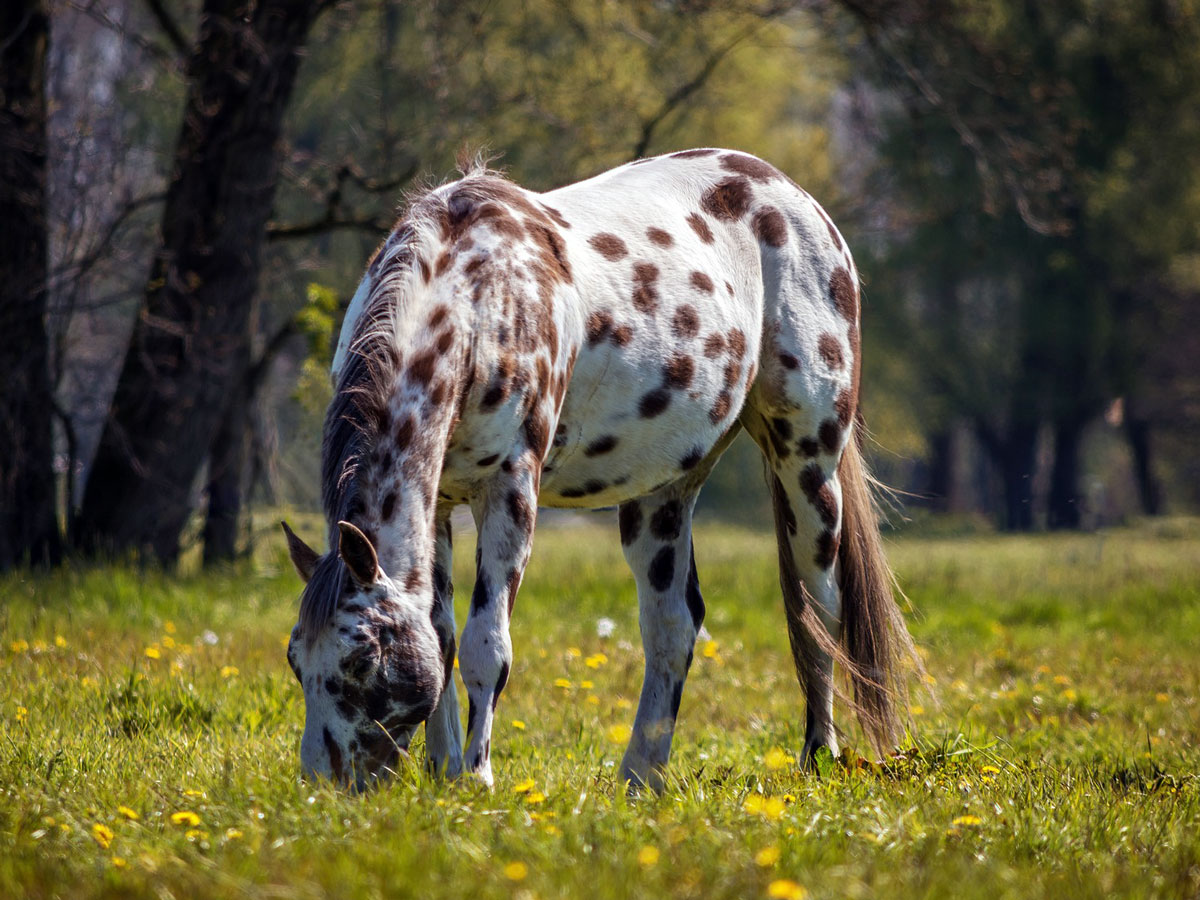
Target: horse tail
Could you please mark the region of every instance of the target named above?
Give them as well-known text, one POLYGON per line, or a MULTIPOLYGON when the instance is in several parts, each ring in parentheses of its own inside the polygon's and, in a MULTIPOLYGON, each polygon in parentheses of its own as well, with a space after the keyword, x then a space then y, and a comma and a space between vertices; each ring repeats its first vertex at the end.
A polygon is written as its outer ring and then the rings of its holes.
POLYGON ((907 712, 907 678, 909 670, 923 676, 924 670, 895 597, 899 589, 885 556, 878 523, 879 511, 872 489, 873 482, 861 453, 861 422, 841 456, 838 471, 842 492, 843 515, 838 557, 842 615, 841 648, 853 691, 853 707, 866 736, 877 751, 884 753, 895 747, 903 732, 901 719, 907 712))

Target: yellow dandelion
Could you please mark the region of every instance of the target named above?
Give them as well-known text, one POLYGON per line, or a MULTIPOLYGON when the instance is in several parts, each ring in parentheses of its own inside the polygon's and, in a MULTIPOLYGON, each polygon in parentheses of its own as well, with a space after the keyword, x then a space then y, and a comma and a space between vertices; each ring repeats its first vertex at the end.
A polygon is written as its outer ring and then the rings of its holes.
POLYGON ((596 670, 608 662, 608 657, 603 652, 599 652, 587 657, 584 661, 586 666, 596 670))
POLYGON ((511 721, 512 727, 518 730, 525 730, 526 726, 525 721, 515 719, 511 721))
POLYGON ((546 796, 543 792, 536 790, 530 790, 525 796, 526 803, 532 805, 537 805, 545 802, 546 796))
POLYGON ((652 867, 658 863, 660 856, 659 848, 648 845, 641 848, 637 856, 637 860, 640 865, 646 868, 652 867))
POLYGON ((229 827, 225 833, 225 840, 230 841, 238 840, 243 837, 243 833, 240 829, 229 827))
POLYGON ((16 722, 21 723, 26 722, 28 715, 28 709, 23 706, 18 706, 16 709, 15 718, 16 722))
POLYGON ((125 818, 131 821, 137 821, 140 817, 138 813, 129 807, 121 805, 117 807, 117 812, 125 818))
POLYGON ((993 765, 984 765, 980 771, 984 774, 999 774, 1001 770, 997 767, 993 765))
POLYGON ((536 787, 534 779, 530 778, 516 784, 513 788, 513 793, 527 793, 536 787))
POLYGON ((911 715, 916 716, 922 716, 925 711, 923 706, 916 704, 914 704, 909 707, 911 715))
POLYGON ((145 657, 156 660, 161 658, 161 650, 156 644, 145 648, 144 653, 145 657))
POLYGON ((1060 685, 1069 685, 1072 683, 1070 677, 1063 675, 1056 675, 1053 679, 1053 683, 1060 685))
POLYGON ((564 689, 570 689, 572 686, 572 682, 565 678, 559 677, 553 682, 554 686, 564 689))
POLYGON ((199 829, 190 829, 185 832, 185 838, 190 841, 205 840, 209 837, 208 833, 199 829))
POLYGON ((1069 702, 1073 702, 1077 700, 1077 694, 1075 690, 1071 688, 1068 688, 1061 693, 1063 699, 1069 702))
POLYGON ((982 825, 982 819, 977 816, 968 814, 960 816, 954 819, 951 824, 956 827, 973 827, 982 825))
POLYGON ((582 656, 582 650, 578 647, 572 646, 567 649, 567 653, 569 657, 573 658, 577 658, 582 656))
POLYGON ((544 827, 545 833, 552 836, 556 836, 561 835, 561 831, 555 824, 547 823, 544 827))
POLYGON ((594 683, 589 680, 581 680, 579 684, 580 688, 584 690, 592 690, 594 687, 594 683))
POLYGON ((169 635, 164 635, 159 642, 164 648, 171 649, 175 647, 175 640, 169 635))
POLYGON ((774 844, 758 851, 755 856, 755 862, 758 866, 766 868, 774 866, 780 858, 781 854, 780 848, 774 844))
POLYGON ((228 679, 229 678, 239 675, 239 670, 236 666, 226 665, 221 668, 220 673, 221 677, 228 679))
POLYGON ((29 651, 29 644, 26 640, 20 639, 11 641, 10 646, 11 653, 23 653, 29 651))
POLYGON ((184 789, 182 793, 188 797, 203 797, 204 795, 202 791, 194 789, 184 789))
POLYGON ((72 832, 72 826, 67 823, 60 823, 58 827, 61 833, 65 835, 72 832))
POLYGON ((105 825, 101 823, 94 823, 91 830, 92 836, 98 845, 103 849, 108 849, 114 837, 113 831, 105 825))
POLYGON ((808 895, 807 889, 790 879, 778 879, 773 881, 768 885, 767 894, 773 900, 805 900, 808 895))
POLYGON ((713 640, 706 640, 702 648, 702 655, 706 658, 716 658, 719 652, 719 645, 717 641, 713 640))
POLYGON ((775 770, 781 769, 791 765, 795 761, 793 757, 781 748, 774 747, 766 753, 763 760, 768 769, 775 770))
POLYGON ((786 806, 782 798, 772 796, 767 798, 764 803, 762 812, 765 817, 772 821, 777 821, 783 816, 786 806))
POLYGON ((1159 692, 1155 694, 1155 698, 1156 702, 1161 703, 1167 703, 1169 700, 1169 695, 1163 692, 1159 692))
POLYGON ((607 729, 607 736, 609 740, 614 743, 624 743, 628 741, 632 733, 631 727, 625 724, 614 724, 607 729))
POLYGON ((64 649, 67 648, 68 644, 67 640, 61 634, 57 634, 54 639, 55 646, 60 649, 64 649))
POLYGON ((170 818, 173 823, 177 825, 186 825, 192 827, 200 825, 200 819, 196 813, 184 810, 186 811, 178 811, 172 814, 170 818))
POLYGON ((124 868, 128 865, 124 858, 117 856, 113 856, 111 859, 111 864, 116 868, 124 868))
POLYGON ((626 710, 632 708, 632 703, 629 699, 622 697, 618 697, 615 702, 616 707, 619 709, 626 710))
POLYGON ((44 640, 38 639, 33 642, 32 647, 35 652, 40 653, 44 653, 48 649, 48 645, 44 640))
POLYGON ((765 805, 765 798, 759 794, 753 793, 747 796, 743 804, 743 810, 749 814, 761 814, 765 805))
POLYGON ((173 622, 168 620, 164 624, 164 631, 168 634, 173 635, 177 632, 177 628, 173 622))
POLYGON ((513 861, 505 865, 503 869, 503 873, 506 878, 512 881, 517 882, 524 880, 528 874, 528 867, 524 862, 518 861, 513 861))
POLYGON ((597 695, 593 694, 590 694, 585 698, 585 702, 591 705, 599 705, 600 701, 597 695))

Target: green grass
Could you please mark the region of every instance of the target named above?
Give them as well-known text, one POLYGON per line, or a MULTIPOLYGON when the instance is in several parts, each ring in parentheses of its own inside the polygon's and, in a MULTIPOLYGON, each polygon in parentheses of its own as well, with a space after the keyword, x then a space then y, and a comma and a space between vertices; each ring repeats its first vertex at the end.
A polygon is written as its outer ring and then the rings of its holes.
MULTIPOLYGON (((900 539, 888 549, 916 610, 912 622, 938 697, 916 694, 908 750, 884 765, 838 765, 823 779, 803 774, 785 760, 802 742, 803 714, 786 647, 771 538, 754 532, 705 527, 695 542, 713 642, 701 648, 685 693, 672 764, 673 786, 662 796, 628 801, 613 781, 641 678, 635 594, 611 527, 541 532, 513 623, 514 670, 500 708, 493 750, 498 783, 490 794, 472 783, 435 784, 412 767, 385 789, 353 797, 297 779, 303 702, 283 657, 299 585, 277 546, 240 571, 172 577, 116 567, 0 579, 0 897, 645 897, 756 898, 775 893, 824 897, 1197 897, 1200 891, 1200 524, 1185 521, 1095 535, 900 539), (601 615, 617 622, 611 639, 596 637, 601 615)), ((460 606, 469 593, 471 541, 458 540, 456 568, 460 606)))

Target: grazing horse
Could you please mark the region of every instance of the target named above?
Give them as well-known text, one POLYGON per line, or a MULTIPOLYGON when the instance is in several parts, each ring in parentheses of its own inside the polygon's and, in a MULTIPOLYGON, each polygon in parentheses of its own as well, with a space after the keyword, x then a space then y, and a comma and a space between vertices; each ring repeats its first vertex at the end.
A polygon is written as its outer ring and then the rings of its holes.
POLYGON ((846 244, 822 207, 775 167, 744 153, 702 148, 639 161, 546 194, 533 193, 479 167, 410 201, 406 214, 375 255, 351 303, 334 358, 335 393, 324 423, 321 476, 330 552, 320 556, 284 526, 293 562, 306 583, 287 657, 303 688, 307 712, 300 754, 304 772, 361 787, 393 766, 423 721, 430 768, 453 777, 466 770, 491 785, 491 735, 497 702, 508 681, 512 657, 509 622, 530 551, 538 507, 617 507, 621 546, 636 579, 646 671, 620 778, 661 790, 681 695, 704 614, 692 543, 692 512, 700 487, 740 428, 746 428, 766 458, 790 644, 807 705, 804 762, 822 747, 838 751, 833 715, 835 660, 850 674, 852 704, 869 739, 881 750, 897 739, 901 664, 913 648, 895 601, 856 433, 860 361, 858 276, 846 244), (452 673, 456 647, 451 580, 451 510, 469 503, 478 531, 475 586, 457 652, 469 706, 465 752, 452 673))

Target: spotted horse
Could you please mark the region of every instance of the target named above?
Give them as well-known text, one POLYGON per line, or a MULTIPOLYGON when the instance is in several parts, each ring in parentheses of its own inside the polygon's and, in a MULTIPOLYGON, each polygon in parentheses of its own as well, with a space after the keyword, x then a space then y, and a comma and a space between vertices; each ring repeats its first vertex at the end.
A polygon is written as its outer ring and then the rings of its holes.
POLYGON ((741 152, 701 148, 639 161, 546 194, 528 191, 479 166, 464 166, 464 177, 418 196, 376 254, 351 303, 332 364, 336 390, 324 423, 321 476, 330 552, 319 556, 284 525, 292 560, 306 583, 287 655, 306 697, 301 757, 303 772, 361 788, 390 771, 424 722, 429 767, 452 778, 466 771, 491 785, 491 737, 497 703, 511 671, 510 618, 530 552, 538 507, 617 507, 621 545, 636 578, 646 670, 631 737, 619 774, 633 788, 661 789, 680 702, 704 611, 692 542, 692 510, 704 480, 741 427, 747 430, 766 458, 790 644, 807 705, 804 762, 823 746, 836 752, 834 662, 847 669, 852 690, 846 697, 876 748, 887 748, 898 737, 901 680, 913 647, 894 598, 856 432, 860 365, 858 276, 846 244, 822 207, 775 167, 741 152), (469 706, 465 751, 453 675, 456 644, 451 579, 451 510, 468 503, 477 527, 476 580, 457 652, 469 706))

